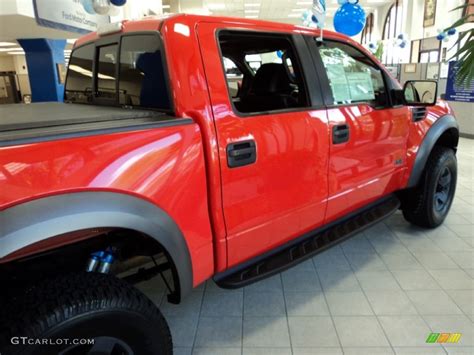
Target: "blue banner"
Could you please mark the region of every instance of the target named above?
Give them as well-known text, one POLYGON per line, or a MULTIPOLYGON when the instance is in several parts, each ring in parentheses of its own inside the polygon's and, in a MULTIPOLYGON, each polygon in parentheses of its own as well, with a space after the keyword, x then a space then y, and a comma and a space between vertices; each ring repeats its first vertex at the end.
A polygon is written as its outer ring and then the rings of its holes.
POLYGON ((460 85, 456 83, 456 76, 459 69, 459 62, 449 62, 449 68, 447 81, 446 92, 446 100, 450 101, 467 102, 474 102, 474 79, 469 83, 465 83, 460 85))

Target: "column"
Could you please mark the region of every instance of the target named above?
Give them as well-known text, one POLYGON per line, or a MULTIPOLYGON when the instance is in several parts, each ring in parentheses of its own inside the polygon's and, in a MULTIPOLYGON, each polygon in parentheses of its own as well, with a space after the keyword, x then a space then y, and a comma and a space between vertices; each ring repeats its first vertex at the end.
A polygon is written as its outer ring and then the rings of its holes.
POLYGON ((19 43, 25 51, 33 102, 63 101, 64 89, 64 72, 59 72, 65 69, 65 64, 64 51, 66 44, 66 40, 62 40, 39 38, 37 39, 18 39, 19 43))

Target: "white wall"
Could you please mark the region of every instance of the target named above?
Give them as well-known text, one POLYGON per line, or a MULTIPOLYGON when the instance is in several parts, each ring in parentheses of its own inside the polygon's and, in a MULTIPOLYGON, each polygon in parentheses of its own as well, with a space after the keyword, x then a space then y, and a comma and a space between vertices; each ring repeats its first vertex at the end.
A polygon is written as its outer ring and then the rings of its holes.
POLYGON ((16 56, 11 56, 13 57, 14 67, 17 74, 28 74, 26 59, 27 58, 23 55, 14 55, 16 56))
POLYGON ((162 14, 162 0, 152 0, 154 1, 146 0, 129 0, 123 8, 123 17, 126 19, 139 19, 145 16, 150 14, 150 11, 157 15, 162 14))
POLYGON ((451 12, 452 9, 464 4, 466 0, 437 0, 437 8, 436 12, 435 25, 424 29, 423 24, 424 4, 424 0, 415 0, 413 1, 404 1, 404 13, 407 14, 404 32, 408 33, 411 40, 433 37, 437 36, 438 32, 437 29, 444 29, 450 26, 462 16, 462 10, 451 12))
POLYGON ((34 17, 33 0, 0 0, 0 15, 21 15, 25 16, 34 17))
POLYGON ((13 56, 1 56, 0 59, 0 71, 15 71, 15 66, 13 56))

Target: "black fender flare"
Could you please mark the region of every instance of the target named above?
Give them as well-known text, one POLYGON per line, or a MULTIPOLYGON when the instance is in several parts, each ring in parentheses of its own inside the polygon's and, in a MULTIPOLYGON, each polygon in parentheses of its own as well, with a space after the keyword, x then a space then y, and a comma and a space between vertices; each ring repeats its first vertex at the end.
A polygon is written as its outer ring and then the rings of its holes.
MULTIPOLYGON (((159 207, 145 200, 126 194, 113 192, 92 191, 61 194, 37 199, 8 208, 0 212, 0 259, 27 246, 55 236, 84 229, 107 227, 125 228, 143 233, 160 243, 169 255, 175 267, 179 282, 177 293, 181 298, 192 290, 193 284, 192 262, 186 241, 178 226, 168 214, 159 207)), ((179 302, 179 299, 173 301, 179 302)))
POLYGON ((426 134, 418 150, 412 170, 409 179, 407 187, 410 188, 417 186, 418 182, 419 182, 431 152, 439 138, 447 131, 451 129, 455 129, 459 132, 459 126, 454 116, 450 115, 444 115, 437 120, 430 128, 426 134))

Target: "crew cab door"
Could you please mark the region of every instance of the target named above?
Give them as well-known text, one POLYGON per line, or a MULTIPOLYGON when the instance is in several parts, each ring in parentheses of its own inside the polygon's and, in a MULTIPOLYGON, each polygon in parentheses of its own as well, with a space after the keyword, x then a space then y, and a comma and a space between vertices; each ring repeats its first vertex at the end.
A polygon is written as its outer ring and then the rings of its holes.
POLYGON ((311 57, 303 37, 287 33, 276 33, 274 28, 259 28, 260 33, 240 23, 228 31, 222 24, 203 23, 198 26, 198 33, 217 133, 222 183, 222 199, 227 235, 228 266, 230 267, 271 249, 322 224, 325 216, 327 192, 328 147, 329 141, 326 111, 322 108, 319 85, 311 57))
POLYGON ((406 150, 411 114, 409 108, 401 106, 393 106, 390 98, 391 80, 385 72, 365 53, 351 44, 325 38, 324 43, 317 43, 315 38, 306 38, 313 53, 323 85, 331 138, 329 170, 329 192, 326 222, 329 222, 382 197, 400 188, 404 171, 406 167, 406 150))

